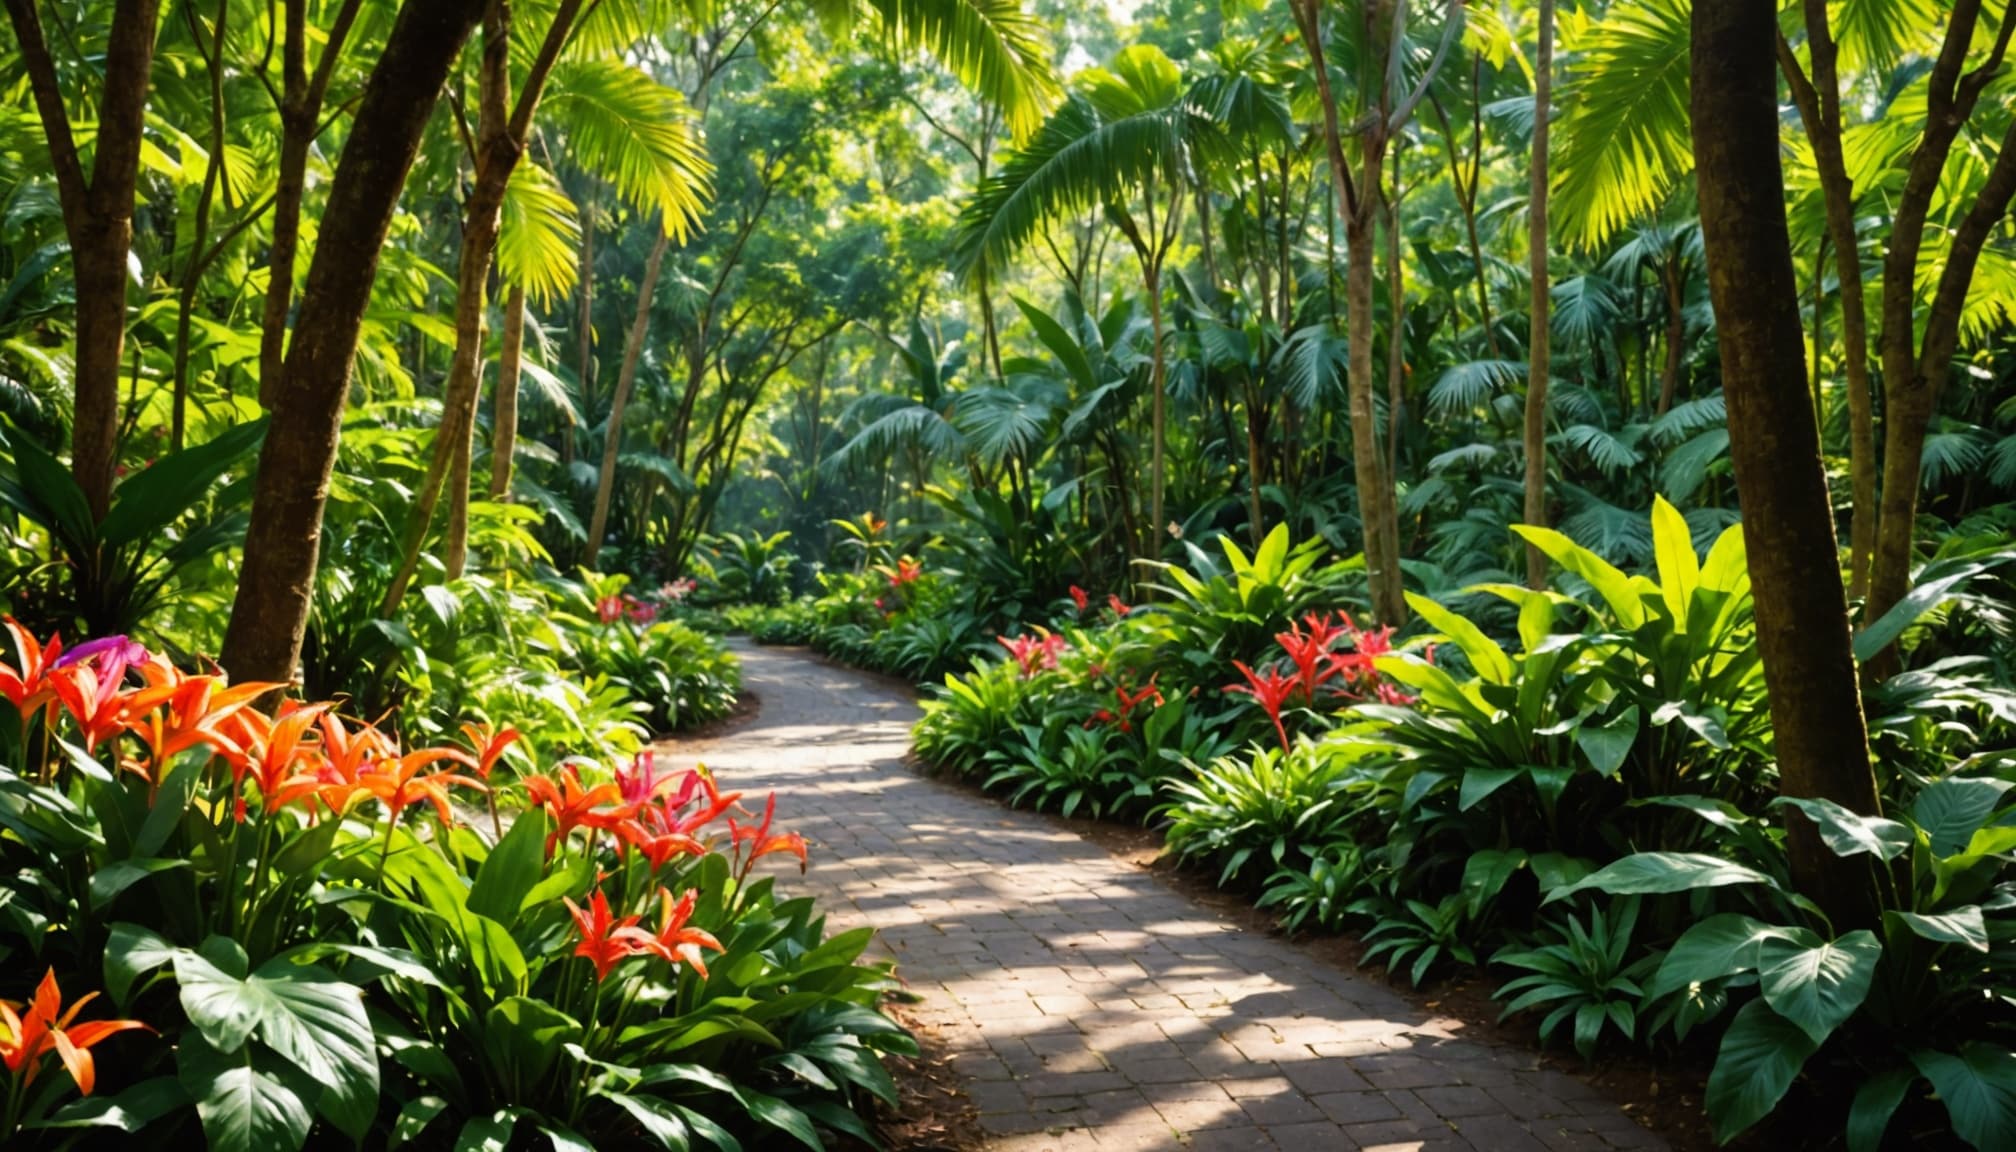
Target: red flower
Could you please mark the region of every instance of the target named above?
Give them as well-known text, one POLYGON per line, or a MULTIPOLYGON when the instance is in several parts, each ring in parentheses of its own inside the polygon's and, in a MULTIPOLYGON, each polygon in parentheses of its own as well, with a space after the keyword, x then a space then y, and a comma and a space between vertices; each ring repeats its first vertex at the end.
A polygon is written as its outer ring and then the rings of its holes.
POLYGON ((1005 636, 997 637, 997 643, 1005 647, 1018 664, 1024 678, 1034 677, 1038 671, 1056 669, 1059 655, 1069 646, 1062 636, 1039 629, 1041 636, 1025 635, 1011 639, 1005 636))
POLYGON ((658 612, 657 607, 627 595, 624 598, 624 612, 631 623, 640 627, 647 625, 654 621, 658 612))
POLYGON ((1269 668, 1264 675, 1256 673, 1244 663, 1235 661, 1235 666, 1245 678, 1246 683, 1227 686, 1223 691, 1227 694, 1245 694, 1254 698, 1266 713, 1276 729, 1284 751, 1288 749, 1289 743, 1281 718, 1281 711, 1290 695, 1299 685, 1295 678, 1284 676, 1276 669, 1269 668))
POLYGON ((395 825, 406 808, 421 802, 432 803, 443 825, 453 825, 454 817, 447 786, 459 785, 482 791, 489 790, 480 780, 457 773, 442 770, 422 775, 420 769, 444 759, 468 764, 469 756, 457 749, 444 747, 418 750, 400 757, 381 760, 359 773, 355 781, 362 792, 381 800, 395 825))
POLYGON ((661 908, 658 928, 653 937, 655 952, 669 962, 687 964, 704 979, 709 976, 701 951, 703 947, 718 952, 724 950, 718 940, 705 930, 686 926, 697 903, 698 891, 688 889, 675 903, 669 891, 660 886, 659 893, 661 908))
POLYGON ((635 814, 636 806, 628 805, 617 808, 603 808, 621 800, 620 788, 612 782, 584 788, 574 765, 568 765, 562 769, 557 778, 534 776, 525 781, 528 799, 545 807, 556 823, 546 842, 546 854, 550 857, 558 843, 579 826, 595 830, 606 830, 635 814))
POLYGON ((597 602, 597 611, 601 623, 606 624, 614 623, 624 615, 624 605, 621 597, 614 595, 601 597, 597 602))
POLYGON ((60 638, 52 637, 46 646, 39 643, 29 631, 10 616, 5 618, 5 627, 12 637, 19 656, 19 669, 0 664, 0 691, 17 709, 25 719, 53 698, 54 693, 48 679, 49 673, 60 658, 63 648, 60 638))
POLYGON ((752 827, 739 825, 731 816, 729 824, 733 845, 739 855, 747 844, 748 854, 742 863, 744 872, 759 859, 767 855, 781 852, 795 856, 804 870, 808 857, 806 842, 799 833, 774 833, 770 832, 777 800, 774 792, 769 796, 761 824, 752 827))
POLYGON ((633 915, 617 920, 613 916, 604 893, 598 887, 587 910, 583 910, 570 899, 563 898, 581 936, 573 955, 589 959, 594 966, 598 982, 606 980, 609 973, 624 959, 659 950, 657 942, 651 934, 636 926, 641 916, 633 915))
POLYGON ((922 577, 923 570, 920 562, 908 557, 899 560, 895 570, 890 576, 890 586, 899 588, 914 583, 922 577))
POLYGON ((507 727, 500 732, 493 732, 489 724, 465 723, 462 730, 474 753, 474 763, 478 776, 487 781, 496 763, 510 746, 521 739, 521 734, 515 728, 507 727))
POLYGON ((738 792, 721 794, 713 777, 704 767, 697 767, 686 773, 678 791, 662 800, 656 808, 646 806, 641 813, 644 822, 659 833, 674 833, 690 835, 719 817, 735 805, 742 794, 738 792), (696 792, 705 796, 705 802, 688 814, 683 811, 695 800, 696 792))
POLYGON ((1090 600, 1089 594, 1081 587, 1075 584, 1069 587, 1069 593, 1078 611, 1081 615, 1088 609, 1090 600))
POLYGON ((247 774, 252 776, 268 814, 284 805, 315 792, 320 782, 314 773, 302 770, 314 754, 314 746, 303 741, 328 703, 287 709, 276 720, 255 709, 242 709, 233 718, 235 741, 243 753, 233 761, 234 817, 241 823, 246 817, 246 801, 238 786, 247 774))
POLYGON ((655 833, 638 820, 623 820, 614 827, 625 848, 634 847, 650 862, 654 870, 662 869, 669 860, 677 855, 701 856, 707 854, 707 845, 689 835, 678 832, 655 833))
POLYGON ((1131 612, 1131 607, 1125 603, 1115 594, 1109 594, 1108 601, 1109 606, 1117 616, 1124 617, 1131 612))
POLYGON ((669 774, 659 774, 655 755, 647 750, 636 754, 628 770, 618 769, 615 774, 620 796, 623 802, 634 807, 648 803, 673 785, 675 779, 669 774))
POLYGON ((1116 698, 1117 710, 1102 709, 1093 715, 1094 722, 1115 723, 1124 734, 1133 732, 1131 720, 1134 710, 1143 703, 1152 703, 1155 707, 1164 704, 1164 698, 1156 683, 1157 672, 1139 691, 1130 693, 1125 684, 1116 684, 1114 690, 1116 698))

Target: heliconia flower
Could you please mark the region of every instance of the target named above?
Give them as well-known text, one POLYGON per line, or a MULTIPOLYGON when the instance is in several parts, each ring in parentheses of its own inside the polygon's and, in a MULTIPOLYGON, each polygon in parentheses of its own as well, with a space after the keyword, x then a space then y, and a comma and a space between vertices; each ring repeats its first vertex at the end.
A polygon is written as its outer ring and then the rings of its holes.
POLYGON ((768 799, 761 824, 754 826, 742 826, 731 817, 729 821, 732 842, 738 855, 747 845, 748 853, 742 864, 745 869, 764 856, 775 853, 786 853, 797 857, 803 872, 808 859, 807 844, 799 833, 774 833, 770 832, 776 805, 776 797, 773 791, 768 799))
POLYGON ((491 725, 483 723, 465 723, 462 727, 463 734, 469 742, 474 758, 475 769, 479 777, 487 781, 495 765, 507 749, 522 738, 521 733, 512 726, 493 733, 491 725))
POLYGON ((563 898, 581 937, 572 955, 589 959, 595 968, 598 982, 605 981, 610 972, 625 958, 659 951, 657 941, 651 934, 636 926, 641 917, 633 915, 617 919, 613 917, 605 894, 598 887, 586 911, 567 898, 563 898))
POLYGON ((881 534, 888 526, 888 521, 871 513, 866 513, 864 519, 869 534, 881 534))
POLYGON ((555 821, 555 828, 549 835, 545 848, 547 856, 551 857, 557 844, 578 826, 595 830, 608 830, 620 821, 635 816, 635 806, 604 808, 621 800, 620 790, 615 783, 603 783, 584 788, 574 765, 568 765, 554 778, 535 776, 524 780, 528 798, 535 803, 541 804, 555 821))
POLYGON ((720 953, 724 948, 712 934, 701 929, 686 927, 697 902, 698 892, 689 888, 675 903, 669 891, 661 886, 658 891, 661 909, 657 930, 653 937, 657 953, 670 962, 684 962, 704 979, 709 975, 701 951, 703 947, 720 953))
POLYGON ((0 1001, 0 1059, 22 1089, 33 1082, 39 1073, 44 1055, 55 1052, 83 1096, 91 1095, 95 1086, 95 1060, 89 1050, 116 1033, 132 1030, 154 1030, 135 1020, 100 1020, 77 1023, 74 1018, 98 993, 88 993, 64 1011, 61 992, 52 967, 45 975, 28 1005, 0 1001))
POLYGON ((923 574, 922 563, 907 556, 898 561, 895 571, 890 575, 890 586, 899 588, 916 582, 923 574))
POLYGON ((1115 594, 1109 594, 1108 605, 1117 617, 1125 617, 1132 611, 1131 607, 1125 603, 1115 594))
POLYGON ((1069 587, 1069 594, 1076 606, 1077 611, 1082 615, 1089 607, 1090 597, 1086 590, 1075 584, 1069 587))
POLYGON ((634 806, 643 805, 674 785, 674 777, 669 773, 659 773, 656 756, 648 750, 637 753, 628 769, 617 769, 615 776, 622 802, 634 806))
POLYGON ((445 760, 466 764, 472 763, 469 757, 458 749, 444 747, 418 750, 399 757, 379 760, 357 775, 356 782, 363 792, 385 804, 395 825, 406 808, 421 802, 431 802, 444 826, 454 824, 452 804, 447 788, 452 784, 487 793, 487 786, 476 778, 448 771, 420 773, 426 766, 445 760))
POLYGON ((25 719, 53 699, 54 693, 47 676, 61 656, 63 647, 59 637, 52 637, 46 645, 39 643, 27 629, 10 616, 4 619, 5 628, 11 635, 19 659, 18 668, 0 664, 0 693, 12 703, 25 719))
POLYGON ((1266 713, 1276 729, 1284 751, 1288 749, 1289 743, 1281 718, 1283 705, 1299 685, 1296 679, 1282 675, 1279 670, 1270 668, 1264 675, 1256 673, 1242 662, 1234 661, 1235 666, 1245 678, 1246 683, 1227 686, 1223 691, 1227 694, 1245 694, 1254 698, 1266 713))

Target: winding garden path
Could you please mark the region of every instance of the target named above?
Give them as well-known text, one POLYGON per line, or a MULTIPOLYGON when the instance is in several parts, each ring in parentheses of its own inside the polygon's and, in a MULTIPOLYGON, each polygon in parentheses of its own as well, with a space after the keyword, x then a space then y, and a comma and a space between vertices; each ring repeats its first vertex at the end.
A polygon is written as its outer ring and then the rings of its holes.
POLYGON ((1379 983, 1318 961, 1288 943, 1236 927, 1058 823, 922 777, 904 760, 916 705, 905 691, 792 651, 742 647, 745 681, 762 701, 757 718, 712 739, 671 744, 664 754, 682 767, 701 759, 749 793, 779 792, 779 826, 802 831, 813 844, 809 885, 829 902, 834 927, 871 924, 921 1002, 914 1014, 947 1040, 995 1152, 1092 1149, 1424 1149, 1507 1151, 1664 1148, 1661 1142, 1576 1078, 1542 1068, 1532 1053, 1465 1040, 1460 1022, 1425 1014, 1379 983))

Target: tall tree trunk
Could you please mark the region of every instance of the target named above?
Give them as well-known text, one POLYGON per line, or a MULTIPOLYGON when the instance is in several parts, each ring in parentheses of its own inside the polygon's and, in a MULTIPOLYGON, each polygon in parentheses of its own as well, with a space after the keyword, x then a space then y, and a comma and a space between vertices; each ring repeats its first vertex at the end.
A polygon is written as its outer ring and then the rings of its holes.
MULTIPOLYGON (((1531 284, 1528 379, 1524 418, 1525 474, 1523 520, 1533 527, 1547 527, 1546 454, 1547 396, 1551 373, 1550 284, 1548 267, 1549 129, 1555 15, 1553 0, 1540 0, 1534 87, 1535 107, 1529 193, 1529 277, 1531 284)), ((1530 540, 1527 544, 1527 585, 1535 590, 1545 588, 1549 565, 1545 554, 1530 540)))
MULTIPOLYGON (((1814 424, 1804 390, 1804 354, 1799 295, 1785 216, 1776 81, 1772 55, 1774 10, 1747 0, 1696 0, 1692 13, 1691 98, 1701 222, 1728 408, 1731 445, 1753 586, 1757 640, 1765 670, 1783 795, 1829 799, 1863 815, 1881 812, 1865 731, 1830 503, 1814 424)), ((1869 922, 1873 906, 1865 864, 1833 855, 1804 816, 1792 815, 1788 844, 1796 881, 1843 927, 1869 922)))
POLYGON ((1872 382, 1868 370, 1868 331, 1859 242, 1856 231, 1856 196, 1845 162, 1836 46, 1828 21, 1824 0, 1803 0, 1812 77, 1809 83, 1781 34, 1777 40, 1780 63, 1812 147, 1821 185, 1828 240, 1833 246, 1842 316, 1841 334, 1849 416, 1851 493, 1849 594, 1852 600, 1866 594, 1879 519, 1872 382))
POLYGON ((661 230, 649 257, 640 283, 636 314, 627 337, 621 366, 609 414, 595 500, 589 528, 586 562, 592 569, 598 561, 608 521, 622 436, 622 420, 632 391, 643 345, 650 329, 650 309, 662 262, 670 244, 670 235, 661 230))
POLYGON ((1666 312, 1665 345, 1661 376, 1661 386, 1656 415, 1663 416, 1670 410, 1676 399, 1683 359, 1685 328, 1683 279, 1681 272, 1681 261, 1676 252, 1660 269, 1666 312))
POLYGON ((1390 327, 1387 345, 1388 424, 1385 451, 1385 465, 1390 482, 1397 485, 1399 474, 1399 450, 1406 409, 1405 396, 1406 316, 1407 312, 1400 217, 1403 197, 1399 189, 1401 151, 1396 147, 1394 154, 1395 191, 1386 219, 1386 250, 1390 327))
POLYGON ((361 99, 333 179, 302 298, 299 325, 276 393, 273 419, 260 453, 252 509, 234 603, 221 660, 236 680, 284 681, 293 677, 310 606, 323 518, 357 342, 390 222, 443 82, 485 6, 485 0, 410 0, 402 6, 361 99))
POLYGON ((115 0, 103 66, 104 80, 94 133, 92 166, 88 180, 79 157, 54 62, 43 33, 36 0, 4 0, 47 142, 71 252, 76 306, 72 470, 93 517, 102 518, 109 506, 116 462, 120 419, 119 394, 134 202, 160 0, 115 0))
POLYGON ((291 305, 308 155, 316 135, 328 87, 362 0, 345 0, 329 30, 321 57, 311 78, 306 65, 307 0, 286 0, 284 12, 283 89, 279 112, 282 129, 274 197, 274 224, 269 250, 269 280, 262 313, 260 368, 260 405, 272 409, 283 373, 287 318, 291 305))
POLYGON ((2016 122, 2005 134, 1984 185, 1951 235, 1946 260, 1919 336, 1917 274, 1927 221, 1952 145, 1989 83, 1999 74, 2016 21, 2003 18, 1987 56, 1978 66, 1963 73, 1982 7, 1980 0, 1956 0, 1948 17, 1943 45, 1926 80, 1927 117, 1924 131, 1908 162, 1904 184, 1893 200, 1891 233, 1884 264, 1880 353, 1886 399, 1881 499, 1865 618, 1878 619, 1908 593, 1924 440, 1957 343, 1960 320, 1978 257, 1992 227, 2003 217, 2016 187, 2016 122))
POLYGON ((514 103, 510 91, 511 6, 504 0, 492 0, 485 16, 484 52, 479 72, 480 107, 475 148, 475 175, 465 207, 457 276, 456 341, 430 462, 407 517, 402 562, 380 606, 380 616, 392 616, 413 579, 444 485, 448 488, 451 509, 443 556, 450 577, 459 576, 466 562, 470 459, 481 390, 481 361, 486 333, 488 280, 501 228, 501 210, 510 179, 524 152, 532 118, 558 55, 570 36, 584 0, 561 0, 514 103))
POLYGON ((508 500, 512 478, 518 421, 518 401, 526 304, 524 288, 513 285, 506 298, 498 381, 494 397, 490 484, 488 494, 493 501, 508 500))
POLYGON ((1162 554, 1161 539, 1164 524, 1166 415, 1166 379, 1163 314, 1159 258, 1144 261, 1144 283, 1148 294, 1152 333, 1151 390, 1152 457, 1151 470, 1151 508, 1141 554, 1145 559, 1157 559, 1162 554))

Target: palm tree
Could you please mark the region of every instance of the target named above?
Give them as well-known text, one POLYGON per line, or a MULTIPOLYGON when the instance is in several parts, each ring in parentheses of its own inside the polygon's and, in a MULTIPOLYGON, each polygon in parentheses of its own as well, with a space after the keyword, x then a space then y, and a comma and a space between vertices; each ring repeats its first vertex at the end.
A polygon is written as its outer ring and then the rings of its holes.
MULTIPOLYGON (((1547 527, 1546 396, 1551 373, 1549 316, 1550 292, 1548 258, 1549 143, 1554 34, 1554 0, 1540 0, 1534 87, 1534 115, 1529 202, 1529 272, 1531 297, 1525 428, 1524 521, 1532 527, 1547 527)), ((1546 588, 1548 563, 1545 553, 1529 540, 1527 544, 1527 586, 1538 591, 1546 588)))
POLYGON ((996 176, 979 187, 960 213, 957 266, 968 275, 984 261, 1003 265, 1054 222, 1099 206, 1125 237, 1137 257, 1153 335, 1151 350, 1152 457, 1149 517, 1137 548, 1140 556, 1156 555, 1154 541, 1163 524, 1166 430, 1166 375, 1162 289, 1165 264, 1179 234, 1187 188, 1197 168, 1222 146, 1223 137, 1209 110, 1183 82, 1179 69, 1158 47, 1142 44, 1122 50, 1107 68, 1088 69, 1079 76, 1078 88, 1026 145, 1011 153, 996 176))

